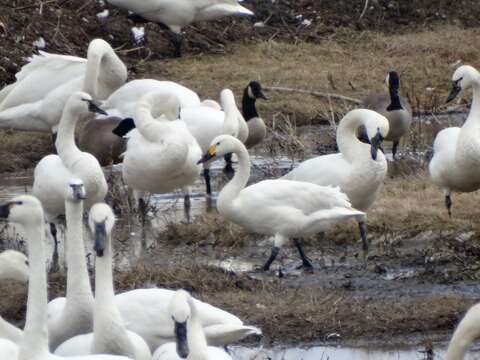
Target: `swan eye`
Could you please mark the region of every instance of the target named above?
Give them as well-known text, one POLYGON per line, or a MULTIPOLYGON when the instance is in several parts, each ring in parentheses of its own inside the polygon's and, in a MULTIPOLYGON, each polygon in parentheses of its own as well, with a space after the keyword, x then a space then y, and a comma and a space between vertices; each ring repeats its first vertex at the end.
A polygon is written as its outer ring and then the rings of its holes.
POLYGON ((29 266, 29 261, 27 260, 25 260, 25 265, 29 266))
POLYGON ((218 142, 217 141, 216 146, 219 146, 220 144, 220 142, 218 142))

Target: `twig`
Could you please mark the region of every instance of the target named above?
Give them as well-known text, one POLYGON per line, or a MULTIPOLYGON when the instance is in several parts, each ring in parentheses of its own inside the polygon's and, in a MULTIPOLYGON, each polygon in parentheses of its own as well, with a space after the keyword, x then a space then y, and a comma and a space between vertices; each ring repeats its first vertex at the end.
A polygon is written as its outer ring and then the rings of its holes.
POLYGON ((361 104, 362 102, 360 100, 353 98, 337 94, 325 93, 316 91, 312 91, 300 89, 296 89, 284 87, 279 87, 273 86, 275 87, 263 87, 267 90, 270 91, 289 92, 307 94, 314 96, 323 98, 341 100, 357 104, 361 104))
MULTIPOLYGON (((35 3, 36 4, 33 4, 21 7, 14 8, 15 11, 23 10, 26 9, 38 6, 40 4, 35 3)), ((40 3, 41 8, 43 5, 59 1, 57 0, 48 0, 44 2, 42 2, 40 3)))
POLYGON ((365 14, 367 10, 369 2, 369 0, 365 0, 365 4, 361 14, 359 18, 359 20, 361 20, 365 14))

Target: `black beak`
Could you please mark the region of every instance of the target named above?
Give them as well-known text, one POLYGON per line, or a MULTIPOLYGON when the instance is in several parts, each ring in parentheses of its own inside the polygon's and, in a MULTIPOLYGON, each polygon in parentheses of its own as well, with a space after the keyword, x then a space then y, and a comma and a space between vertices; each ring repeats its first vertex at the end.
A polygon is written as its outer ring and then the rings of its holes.
POLYGON ((211 155, 208 151, 207 153, 203 155, 201 159, 197 162, 197 165, 200 164, 208 162, 210 160, 215 157, 215 155, 211 155))
POLYGON ((11 204, 8 203, 0 205, 0 218, 8 219, 10 212, 10 205, 11 204))
POLYGON ((71 185, 73 191, 74 197, 77 200, 85 200, 86 198, 86 193, 84 189, 83 185, 71 185))
POLYGON ((268 100, 268 98, 264 93, 262 89, 261 89, 258 94, 257 97, 258 98, 265 99, 263 100, 268 100))
POLYGON ((124 118, 117 126, 117 127, 112 130, 112 133, 120 137, 124 137, 127 133, 136 127, 135 124, 134 119, 130 118, 124 118))
POLYGON ((108 113, 99 107, 100 105, 100 104, 92 100, 84 100, 88 102, 88 110, 93 113, 96 113, 104 115, 108 115, 108 113))
POLYGON ((452 89, 448 97, 446 103, 450 102, 455 99, 462 89, 460 85, 460 81, 463 79, 458 79, 460 80, 454 81, 452 83, 452 89))
POLYGON ((94 249, 98 257, 102 257, 104 254, 105 247, 106 241, 106 231, 105 222, 100 222, 102 223, 95 223, 94 238, 94 249))
POLYGON ((176 339, 176 343, 177 353, 180 357, 184 359, 188 357, 189 353, 189 350, 187 340, 187 323, 185 322, 182 323, 175 321, 175 328, 174 330, 176 339))
POLYGON ((377 134, 370 140, 371 146, 371 155, 373 160, 376 160, 377 158, 377 153, 379 149, 383 152, 382 144, 383 138, 379 131, 377 131, 377 134))

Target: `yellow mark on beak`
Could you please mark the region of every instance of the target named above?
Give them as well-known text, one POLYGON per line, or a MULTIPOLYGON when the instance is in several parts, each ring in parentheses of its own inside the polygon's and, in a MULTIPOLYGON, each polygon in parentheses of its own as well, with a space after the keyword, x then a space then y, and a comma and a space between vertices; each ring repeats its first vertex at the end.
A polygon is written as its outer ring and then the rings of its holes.
POLYGON ((211 145, 208 149, 208 154, 213 157, 214 156, 216 156, 216 145, 211 145))

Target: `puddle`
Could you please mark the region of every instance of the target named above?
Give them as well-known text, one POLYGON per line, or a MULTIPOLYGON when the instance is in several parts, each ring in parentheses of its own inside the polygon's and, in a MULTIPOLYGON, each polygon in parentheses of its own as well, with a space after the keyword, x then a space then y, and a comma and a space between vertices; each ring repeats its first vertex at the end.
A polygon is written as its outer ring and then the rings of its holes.
MULTIPOLYGON (((444 359, 446 349, 442 348, 435 348, 432 355, 429 357, 425 349, 420 348, 400 350, 389 350, 324 346, 317 346, 309 348, 284 348, 262 349, 254 349, 243 347, 232 347, 231 351, 232 355, 235 360, 440 360, 444 359)), ((480 360, 480 351, 474 349, 465 356, 465 360, 480 360)))

